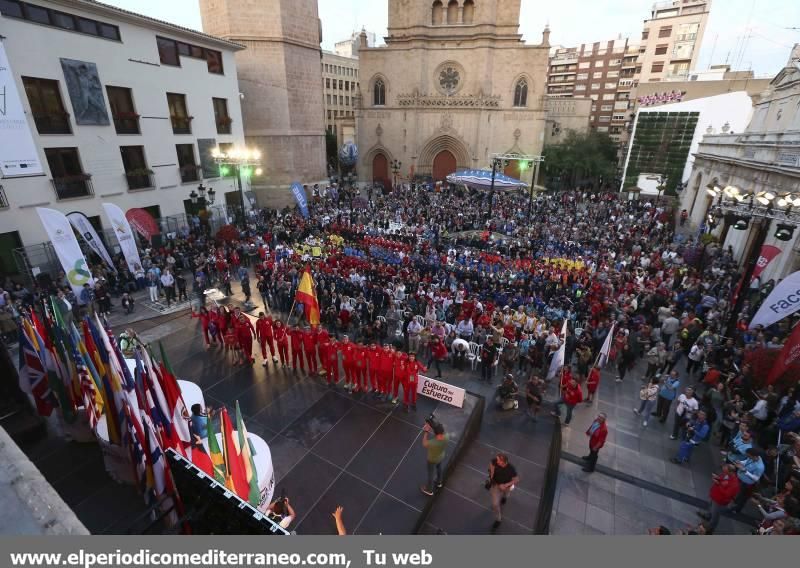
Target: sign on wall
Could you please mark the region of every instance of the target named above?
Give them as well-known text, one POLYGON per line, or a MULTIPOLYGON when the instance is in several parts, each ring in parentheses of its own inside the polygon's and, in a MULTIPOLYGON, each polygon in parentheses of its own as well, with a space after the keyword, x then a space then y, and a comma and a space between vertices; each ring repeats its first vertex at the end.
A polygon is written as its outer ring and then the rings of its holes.
POLYGON ((465 390, 434 379, 423 376, 419 376, 417 387, 417 393, 428 397, 438 401, 446 403, 459 408, 463 408, 465 394, 465 390))
POLYGON ((95 63, 62 58, 60 60, 77 125, 109 125, 110 123, 106 107, 102 84, 99 78, 97 67, 95 63))
POLYGON ((28 122, 6 53, 2 41, 0 41, 0 170, 4 178, 35 175, 43 175, 44 173, 31 133, 28 122))

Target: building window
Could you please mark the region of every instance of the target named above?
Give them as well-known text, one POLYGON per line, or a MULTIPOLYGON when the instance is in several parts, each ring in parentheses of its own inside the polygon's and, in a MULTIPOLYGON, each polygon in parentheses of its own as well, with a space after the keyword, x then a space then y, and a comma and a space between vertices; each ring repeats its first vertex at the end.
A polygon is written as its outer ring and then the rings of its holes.
POLYGON ((664 67, 664 63, 662 62, 654 62, 651 66, 651 72, 653 73, 657 73, 662 72, 664 67))
POLYGON ((577 80, 587 80, 588 78, 588 73, 581 73, 577 75, 577 80))
POLYGON ((604 61, 602 60, 597 60, 595 61, 594 62, 594 67, 603 67, 604 65, 604 61))
POLYGON ((343 106, 344 104, 344 97, 343 95, 339 95, 338 101, 340 106, 343 106))
POLYGON ((331 102, 331 95, 329 94, 326 95, 327 104, 329 105, 333 104, 331 102))
POLYGON ((131 88, 108 86, 106 88, 112 113, 112 116, 117 134, 140 134, 139 115, 135 111, 131 88))
POLYGON ((616 89, 617 84, 614 82, 610 82, 604 84, 605 89, 616 89))
POLYGON ((329 121, 332 120, 332 111, 330 110, 327 111, 328 119, 329 121))
POLYGON ((599 79, 603 77, 603 72, 594 72, 592 76, 593 79, 599 79))
POLYGON ((0 0, 0 12, 3 16, 28 20, 35 23, 112 40, 120 41, 119 27, 101 22, 92 19, 75 16, 71 14, 16 0, 0 0))
POLYGON ((161 65, 180 66, 180 60, 178 52, 178 46, 176 41, 167 38, 157 37, 157 46, 161 65))
POLYGON ((586 90, 586 86, 584 85, 576 85, 575 87, 575 91, 584 91, 586 90))
POLYGON ((381 79, 376 79, 373 89, 373 106, 384 106, 386 99, 386 91, 384 81, 381 79))
POLYGON ((441 25, 443 22, 443 5, 440 0, 436 0, 432 5, 432 20, 431 18, 432 25, 441 25))
POLYGON ((587 61, 583 62, 581 62, 578 64, 578 68, 581 69, 587 69, 590 67, 591 63, 587 61))
POLYGON ((519 80, 516 84, 514 92, 514 107, 527 107, 528 84, 525 78, 519 80))
POLYGON ((658 37, 661 38, 668 38, 671 36, 672 32, 672 26, 664 26, 659 28, 659 33, 658 37))
POLYGON ((600 110, 604 112, 613 110, 613 105, 601 105, 600 110))
POLYGON ((612 60, 609 62, 609 66, 620 66, 622 62, 622 60, 620 59, 614 59, 616 60, 612 60))
POLYGON ((58 199, 67 199, 92 195, 91 176, 83 172, 77 148, 46 148, 45 153, 52 176, 52 183, 58 199))
POLYGON ((331 87, 331 82, 330 78, 326 78, 325 80, 325 84, 326 88, 330 89, 331 87))
POLYGON ((474 10, 475 8, 473 0, 465 0, 463 4, 462 19, 464 24, 472 24, 474 17, 474 10))
POLYGON ((23 9, 21 3, 15 0, 0 0, 0 12, 3 16, 7 17, 20 18, 24 18, 23 9))
POLYGON ((199 169, 195 160, 194 144, 177 144, 176 149, 181 179, 182 183, 198 182, 200 178, 199 169))
POLYGON ((449 25, 458 24, 458 16, 459 8, 457 0, 450 0, 447 6, 447 24, 449 25))
POLYGON ((592 83, 590 87, 591 90, 599 90, 600 88, 600 84, 598 83, 592 83))
POLYGON ((151 172, 147 166, 143 146, 121 146, 120 149, 125 175, 129 190, 133 190, 149 188, 153 188, 152 176, 151 172))
POLYGON ((615 94, 613 93, 606 93, 608 94, 603 94, 602 99, 603 100, 614 100, 615 98, 615 94))
POLYGON ((345 81, 344 86, 346 91, 350 91, 350 83, 349 81, 345 81))
POLYGON ((339 80, 338 83, 338 88, 339 90, 343 90, 343 80, 339 80))
POLYGON ((649 30, 644 30, 642 33, 642 40, 648 40, 649 36, 649 30))
POLYGON ((173 132, 175 134, 191 134, 191 121, 193 117, 189 116, 186 104, 186 98, 184 94, 171 93, 167 93, 168 104, 173 132))
POLYGON ((231 134, 231 126, 232 120, 228 112, 227 99, 221 98, 212 98, 212 102, 214 111, 216 126, 218 134, 231 134))
POLYGON ((657 55, 664 55, 667 53, 668 49, 668 45, 666 44, 660 44, 655 47, 655 51, 654 54, 657 55))
POLYGON ((607 115, 603 115, 598 117, 598 121, 601 122, 608 122, 610 121, 610 117, 607 115))
POLYGON ((350 98, 351 97, 347 96, 345 98, 345 104, 346 106, 350 106, 350 98))
POLYGON ((31 109, 32 114, 39 134, 72 134, 69 115, 66 111, 60 93, 58 81, 46 79, 27 77, 22 77, 25 90, 31 109))
POLYGON ((205 58, 207 63, 207 68, 209 73, 218 74, 224 74, 222 58, 222 53, 219 51, 207 49, 204 49, 205 58))
POLYGON ((619 77, 619 71, 609 71, 607 74, 607 78, 615 78, 619 77))

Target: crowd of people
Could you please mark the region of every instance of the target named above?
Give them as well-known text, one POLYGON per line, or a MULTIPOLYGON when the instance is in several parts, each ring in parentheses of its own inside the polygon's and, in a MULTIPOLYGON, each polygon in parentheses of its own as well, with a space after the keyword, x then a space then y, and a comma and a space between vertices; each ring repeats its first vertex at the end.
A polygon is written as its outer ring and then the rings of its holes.
MULTIPOLYGON (((642 404, 633 409, 646 429, 652 421, 671 422, 668 433, 676 442, 675 463, 688 464, 697 445, 717 443, 727 462, 713 483, 725 483, 723 506, 739 511, 754 497, 764 517, 761 532, 788 533, 800 530, 797 502, 800 483, 800 392, 785 379, 771 386, 753 369, 753 355, 782 346, 794 322, 789 318, 766 329, 749 330, 746 325, 774 283, 741 287, 742 270, 730 251, 675 230, 678 212, 656 202, 620 200, 617 194, 571 191, 533 198, 508 192, 495 194, 491 220, 486 218, 488 194, 447 186, 434 190, 423 186, 402 188, 385 195, 351 196, 344 192, 315 191, 306 218, 298 209, 260 210, 237 239, 218 241, 200 227, 189 227, 162 247, 142 249, 142 271, 132 275, 119 258, 117 273, 98 266, 94 274, 97 284, 83 303, 67 295, 62 275, 54 280, 72 309, 106 310, 105 297, 150 288, 150 300, 191 300, 207 346, 224 350, 236 365, 279 364, 343 387, 399 404, 401 389, 406 412, 415 409, 418 374, 479 370, 481 379, 497 386, 497 403, 503 411, 516 411, 522 398, 533 421, 547 398, 558 416, 566 408, 565 426, 570 424, 577 404, 593 402, 600 384, 599 354, 611 332, 610 360, 617 384, 636 383, 642 404), (252 299, 251 275, 263 307, 254 321, 236 306, 206 306, 206 291, 214 286, 230 296, 235 282, 248 302, 252 299), (304 270, 312 272, 321 314, 321 326, 313 328, 304 323, 307 306, 293 300, 304 270), (551 373, 552 359, 563 349, 564 366, 551 373), (640 360, 647 368, 638 374, 640 360)), ((2 292, 4 307, 17 301, 35 304, 37 291, 2 292)), ((703 530, 713 532, 720 515, 713 491, 703 530)), ((599 447, 585 469, 592 472, 599 447)))

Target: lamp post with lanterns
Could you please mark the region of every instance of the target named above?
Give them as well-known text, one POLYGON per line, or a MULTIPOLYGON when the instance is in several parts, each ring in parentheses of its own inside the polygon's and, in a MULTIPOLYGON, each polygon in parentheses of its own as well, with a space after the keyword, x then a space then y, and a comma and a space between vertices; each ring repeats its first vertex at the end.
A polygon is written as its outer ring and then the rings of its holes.
POLYGON ((246 212, 244 192, 242 182, 242 176, 248 178, 254 175, 262 175, 262 170, 260 164, 261 152, 257 149, 251 149, 244 147, 234 147, 229 149, 223 150, 218 147, 213 149, 211 155, 215 162, 219 167, 221 176, 225 176, 230 172, 230 168, 233 168, 240 196, 241 214, 241 226, 242 230, 246 229, 246 212))
POLYGON ((390 166, 393 173, 393 191, 397 184, 397 177, 400 171, 402 166, 402 162, 396 159, 393 159, 390 166))

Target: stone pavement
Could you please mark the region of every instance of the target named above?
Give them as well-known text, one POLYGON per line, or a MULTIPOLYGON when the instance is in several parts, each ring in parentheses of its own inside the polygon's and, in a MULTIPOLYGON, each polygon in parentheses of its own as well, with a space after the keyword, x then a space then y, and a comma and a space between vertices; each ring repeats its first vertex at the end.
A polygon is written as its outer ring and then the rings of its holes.
MULTIPOLYGON (((633 413, 633 408, 639 406, 638 394, 645 368, 641 361, 622 383, 616 383, 615 365, 609 364, 603 372, 598 393, 592 406, 581 404, 576 408, 571 426, 563 426, 562 458, 551 524, 551 534, 644 534, 648 528, 663 525, 673 530, 695 526, 701 521, 696 512, 708 499, 712 473, 718 471, 720 460, 718 446, 707 442, 695 449, 690 465, 679 466, 669 461, 677 452, 679 442, 670 440, 672 417, 664 424, 651 419, 647 428, 642 427, 642 419, 633 413), (609 434, 605 447, 600 451, 597 470, 593 473, 583 473, 580 457, 588 453, 586 430, 599 412, 606 412, 609 434)), ((752 527, 737 520, 723 517, 717 529, 717 534, 748 534, 752 527)), ((680 360, 676 367, 681 373, 685 370, 685 360, 680 360)), ((682 377, 681 391, 687 385, 682 377)))

